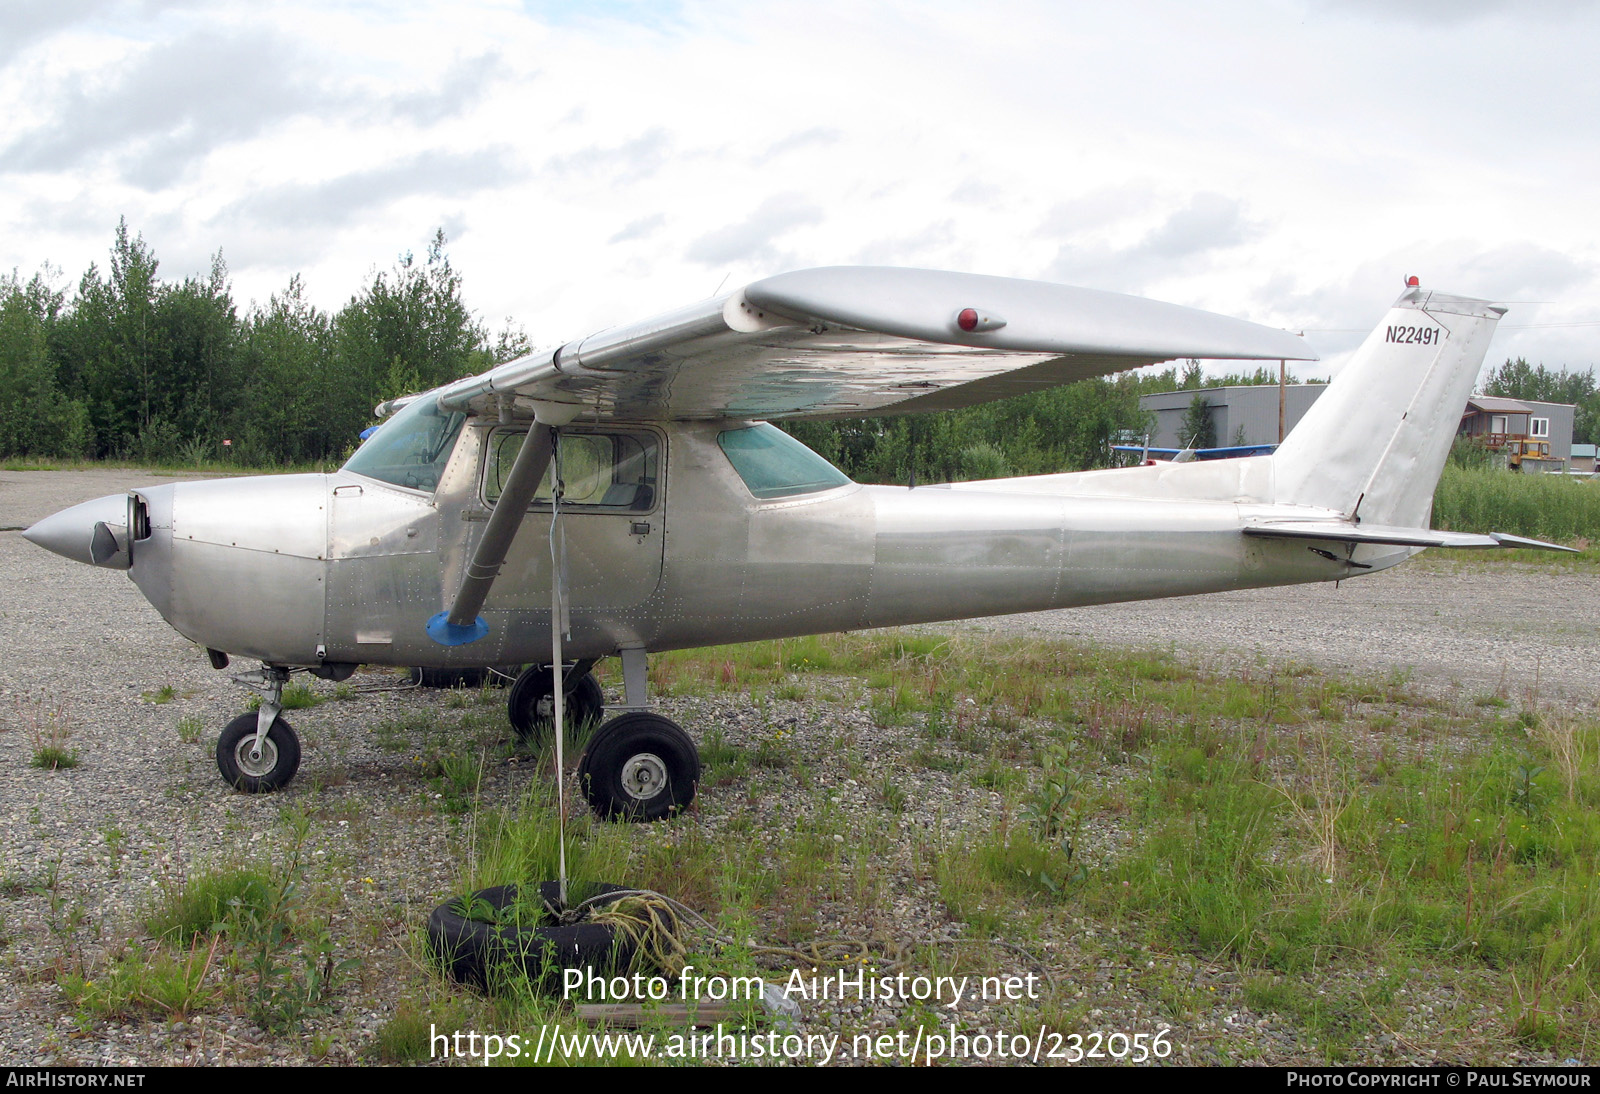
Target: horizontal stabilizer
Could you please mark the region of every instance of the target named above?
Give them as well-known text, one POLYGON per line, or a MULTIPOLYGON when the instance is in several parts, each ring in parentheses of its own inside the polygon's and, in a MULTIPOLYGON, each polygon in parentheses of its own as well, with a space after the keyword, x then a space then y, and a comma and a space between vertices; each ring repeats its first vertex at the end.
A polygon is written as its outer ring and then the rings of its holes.
POLYGON ((1572 548, 1498 532, 1486 535, 1411 528, 1361 525, 1340 521, 1275 521, 1248 525, 1242 531, 1249 536, 1330 541, 1339 543, 1465 549, 1506 548, 1530 548, 1578 553, 1572 548))
POLYGON ((1185 449, 1146 447, 1135 445, 1111 445, 1112 450, 1120 452, 1142 454, 1170 459, 1186 452, 1191 454, 1194 459, 1203 460, 1237 458, 1260 455, 1269 455, 1277 449, 1278 443, 1263 443, 1261 444, 1228 446, 1215 448, 1185 449))

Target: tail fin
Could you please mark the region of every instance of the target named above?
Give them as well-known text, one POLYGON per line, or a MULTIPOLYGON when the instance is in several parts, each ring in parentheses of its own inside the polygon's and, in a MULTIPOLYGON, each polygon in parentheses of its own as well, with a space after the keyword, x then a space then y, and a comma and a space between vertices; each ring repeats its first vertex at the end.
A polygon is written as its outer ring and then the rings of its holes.
POLYGON ((1333 509, 1353 520, 1400 527, 1427 528, 1434 492, 1497 322, 1505 310, 1487 302, 1411 288, 1400 299, 1273 455, 1275 501, 1333 509))

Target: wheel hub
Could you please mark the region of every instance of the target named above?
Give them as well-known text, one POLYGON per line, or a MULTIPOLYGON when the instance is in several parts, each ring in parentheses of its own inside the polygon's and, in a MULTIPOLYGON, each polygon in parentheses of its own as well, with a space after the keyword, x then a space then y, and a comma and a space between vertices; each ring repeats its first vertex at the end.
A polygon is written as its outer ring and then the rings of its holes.
POLYGON ((278 749, 269 736, 262 741, 259 755, 256 755, 254 737, 247 737, 240 741, 235 751, 236 763, 241 772, 255 778, 261 778, 270 774, 278 764, 278 749))
POLYGON ((621 774, 622 786, 629 795, 638 800, 649 800, 667 789, 669 778, 666 765, 661 758, 651 753, 640 753, 631 757, 624 763, 621 774))

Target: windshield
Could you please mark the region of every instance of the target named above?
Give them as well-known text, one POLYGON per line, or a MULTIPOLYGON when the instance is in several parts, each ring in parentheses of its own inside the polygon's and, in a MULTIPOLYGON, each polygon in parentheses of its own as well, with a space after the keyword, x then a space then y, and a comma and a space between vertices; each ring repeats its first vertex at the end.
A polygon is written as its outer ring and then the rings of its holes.
POLYGON ((765 499, 817 492, 850 484, 850 479, 820 456, 778 428, 765 422, 744 428, 719 433, 718 443, 749 490, 756 498, 765 499))
POLYGON ((442 411, 434 397, 423 395, 399 411, 363 444, 345 465, 345 470, 406 488, 428 491, 435 490, 465 417, 463 413, 442 411))

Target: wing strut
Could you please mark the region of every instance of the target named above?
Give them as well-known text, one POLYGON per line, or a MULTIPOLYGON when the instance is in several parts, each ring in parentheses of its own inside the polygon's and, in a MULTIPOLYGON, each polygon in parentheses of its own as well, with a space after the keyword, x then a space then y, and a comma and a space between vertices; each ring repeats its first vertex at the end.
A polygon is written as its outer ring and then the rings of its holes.
POLYGON ((488 624, 479 614, 551 460, 554 446, 554 425, 537 420, 517 456, 498 500, 470 562, 452 607, 431 617, 425 629, 434 642, 447 646, 465 645, 488 635, 488 624))

